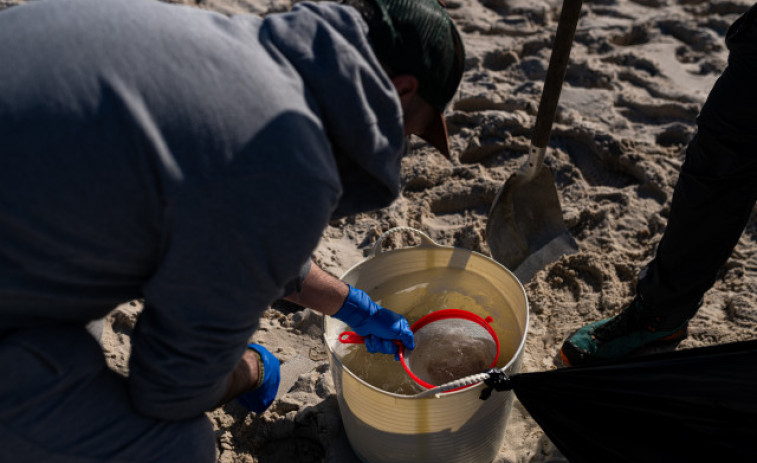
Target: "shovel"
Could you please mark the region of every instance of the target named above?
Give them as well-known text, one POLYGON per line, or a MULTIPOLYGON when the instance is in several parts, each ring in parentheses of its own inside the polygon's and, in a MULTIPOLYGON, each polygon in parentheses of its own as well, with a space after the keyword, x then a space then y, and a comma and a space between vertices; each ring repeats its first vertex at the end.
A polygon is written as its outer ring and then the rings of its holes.
POLYGON ((576 252, 579 248, 565 226, 553 175, 543 162, 568 62, 571 48, 582 4, 582 0, 564 0, 534 127, 527 161, 507 179, 491 206, 487 221, 487 243, 494 259, 513 271, 521 281, 528 282, 535 273, 563 255, 576 252))

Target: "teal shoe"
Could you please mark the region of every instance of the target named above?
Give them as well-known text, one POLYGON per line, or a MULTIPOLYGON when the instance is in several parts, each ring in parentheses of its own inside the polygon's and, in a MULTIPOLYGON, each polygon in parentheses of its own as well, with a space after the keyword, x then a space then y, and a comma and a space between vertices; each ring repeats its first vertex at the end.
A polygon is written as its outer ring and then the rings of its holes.
POLYGON ((628 308, 615 317, 595 322, 581 328, 568 337, 565 341, 560 352, 563 361, 567 366, 572 366, 625 357, 642 348, 670 344, 676 344, 687 337, 688 318, 682 323, 674 322, 672 328, 664 316, 651 314, 644 310, 642 299, 637 296, 628 308))

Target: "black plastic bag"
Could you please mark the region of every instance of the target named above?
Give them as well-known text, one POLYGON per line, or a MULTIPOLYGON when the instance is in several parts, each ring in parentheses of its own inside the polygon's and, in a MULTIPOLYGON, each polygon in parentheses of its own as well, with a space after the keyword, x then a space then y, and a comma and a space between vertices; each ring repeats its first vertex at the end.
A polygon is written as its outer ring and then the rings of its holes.
POLYGON ((572 462, 600 462, 605 463, 628 462, 757 462, 757 340, 645 356, 587 366, 564 368, 543 372, 515 374, 504 381, 555 445, 572 462))

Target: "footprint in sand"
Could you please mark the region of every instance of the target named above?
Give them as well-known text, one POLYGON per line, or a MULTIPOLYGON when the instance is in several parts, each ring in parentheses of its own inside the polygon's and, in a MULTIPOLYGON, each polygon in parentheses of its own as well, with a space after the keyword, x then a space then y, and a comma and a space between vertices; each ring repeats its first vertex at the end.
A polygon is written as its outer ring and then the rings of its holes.
POLYGON ((647 25, 633 24, 623 32, 609 37, 609 42, 615 45, 623 47, 641 45, 650 42, 650 35, 649 28, 647 25))
POLYGON ((583 179, 591 186, 601 186, 621 188, 634 184, 640 183, 638 178, 630 173, 625 165, 619 162, 619 158, 625 152, 621 141, 615 139, 609 135, 591 134, 581 131, 566 131, 557 133, 555 142, 568 153, 574 166, 579 170, 583 179))

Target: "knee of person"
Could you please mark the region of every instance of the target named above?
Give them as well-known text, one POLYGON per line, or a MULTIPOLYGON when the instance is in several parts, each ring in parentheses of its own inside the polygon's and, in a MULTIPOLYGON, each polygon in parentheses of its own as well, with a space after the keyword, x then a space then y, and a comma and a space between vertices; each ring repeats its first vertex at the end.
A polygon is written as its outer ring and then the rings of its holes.
POLYGON ((174 447, 170 452, 173 461, 185 463, 215 463, 217 459, 214 430, 210 421, 204 414, 196 418, 184 421, 182 427, 178 430, 181 434, 179 438, 174 441, 174 447))

